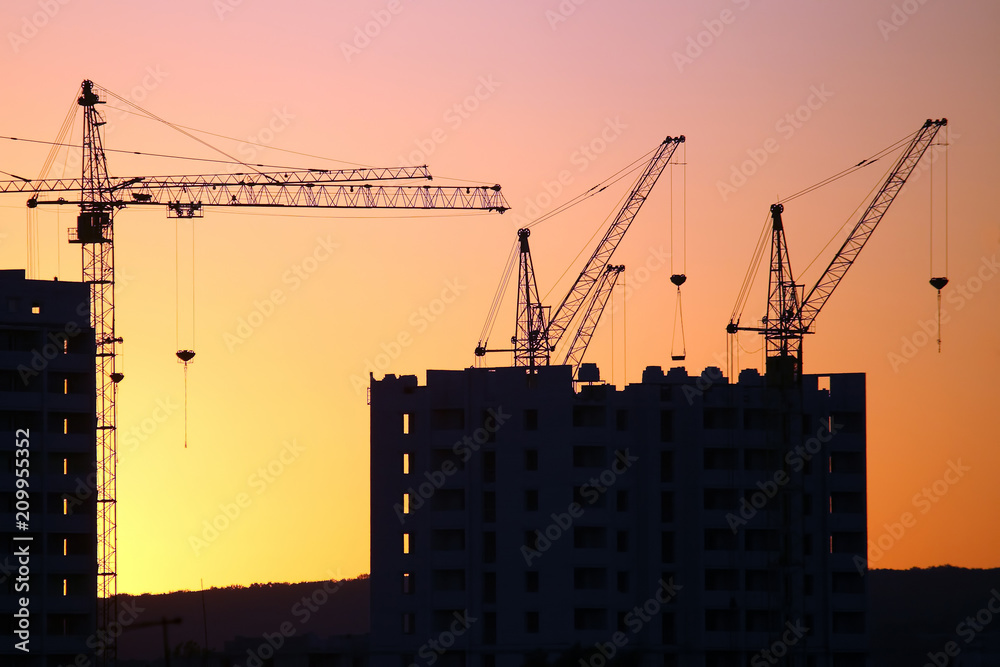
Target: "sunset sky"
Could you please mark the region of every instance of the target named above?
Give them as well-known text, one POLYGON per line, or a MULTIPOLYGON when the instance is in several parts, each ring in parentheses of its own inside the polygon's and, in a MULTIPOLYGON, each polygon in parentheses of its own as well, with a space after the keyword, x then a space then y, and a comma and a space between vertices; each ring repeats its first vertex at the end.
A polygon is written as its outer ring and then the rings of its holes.
MULTIPOLYGON (((674 158, 687 157, 686 262, 677 235, 670 267, 670 216, 678 232, 684 215, 681 166, 664 174, 617 252, 632 296, 599 329, 588 355, 617 386, 638 381, 645 365, 669 366, 675 292, 668 275, 683 271, 688 373, 725 362, 727 322, 770 204, 861 161, 917 130, 926 118, 948 117, 948 256, 942 353, 924 332, 936 320, 936 295, 930 284, 930 153, 817 320, 817 333, 804 342, 806 373, 866 372, 868 385, 869 538, 876 540, 907 511, 917 523, 870 560, 873 567, 1000 566, 1000 534, 984 521, 1000 503, 1000 450, 995 422, 1000 371, 1000 220, 995 208, 1000 102, 1000 5, 982 0, 843 0, 839 2, 522 0, 503 2, 180 0, 167 4, 117 1, 9 0, 0 7, 4 80, 0 135, 52 141, 86 77, 172 123, 209 133, 196 135, 248 163, 313 168, 428 164, 437 184, 500 183, 513 210, 504 214, 298 210, 286 216, 265 209, 211 210, 194 224, 195 317, 192 334, 190 225, 181 223, 182 252, 175 254, 175 223, 159 208, 126 208, 116 217, 117 333, 125 339, 118 411, 118 590, 134 594, 244 583, 349 577, 369 571, 369 430, 365 391, 370 363, 383 375, 468 367, 516 230, 642 157, 668 135, 688 138, 674 158), (184 448, 184 373, 174 354, 180 346, 198 352, 189 372, 188 448, 184 448), (251 500, 214 538, 203 529, 242 493, 251 500), (969 468, 955 484, 940 484, 952 464, 969 468), (175 304, 177 262, 181 267, 181 304, 175 304)), ((811 287, 848 230, 822 250, 886 174, 888 159, 786 205, 784 219, 795 276, 811 287)), ((625 181, 532 229, 531 244, 540 290, 556 306, 582 264, 573 260, 629 190, 625 181)), ((113 103, 107 105, 106 148, 225 160, 200 143, 113 103)), ((75 210, 39 209, 39 278, 81 279, 79 249, 65 241, 75 210)), ((25 268, 27 259, 25 195, 0 197, 0 268, 25 268)), ((195 174, 239 169, 230 165, 108 153, 112 175, 195 174)), ((0 139, 0 171, 37 177, 48 147, 0 139)), ((934 275, 944 275, 945 159, 933 169, 934 275)), ((513 331, 512 287, 491 341, 501 345, 513 331)), ((760 339, 744 333, 741 367, 761 366, 760 339)), ((743 318, 745 324, 764 313, 763 274, 743 318)), ((49 173, 80 175, 72 157, 49 173)), ((70 136, 80 141, 80 115, 70 136)))

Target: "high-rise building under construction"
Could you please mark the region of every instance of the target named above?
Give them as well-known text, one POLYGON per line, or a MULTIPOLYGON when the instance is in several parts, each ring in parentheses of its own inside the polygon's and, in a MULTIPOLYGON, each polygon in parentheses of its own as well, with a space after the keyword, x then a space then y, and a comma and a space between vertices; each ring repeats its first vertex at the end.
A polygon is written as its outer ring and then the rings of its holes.
POLYGON ((371 619, 373 667, 416 665, 516 667, 528 656, 550 659, 562 656, 596 667, 629 654, 641 665, 719 666, 788 664, 815 667, 866 665, 866 470, 865 379, 863 374, 806 375, 794 386, 772 387, 756 371, 746 370, 732 383, 716 367, 690 377, 683 368, 647 367, 640 382, 620 388, 598 382, 573 383, 569 366, 428 371, 425 387, 412 375, 371 381, 371 619))
POLYGON ((0 645, 0 664, 16 667, 44 667, 77 664, 81 656, 89 661, 100 639, 96 634, 97 579, 95 397, 95 343, 90 321, 90 292, 87 284, 25 279, 24 270, 0 270, 0 458, 0 505, 0 609, 3 641, 0 645))

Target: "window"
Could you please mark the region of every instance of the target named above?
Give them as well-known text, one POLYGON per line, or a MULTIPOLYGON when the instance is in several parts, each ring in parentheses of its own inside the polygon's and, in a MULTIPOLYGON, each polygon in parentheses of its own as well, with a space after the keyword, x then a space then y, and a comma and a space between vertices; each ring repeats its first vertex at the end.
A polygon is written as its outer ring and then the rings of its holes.
POLYGON ((534 634, 539 632, 539 613, 536 611, 530 611, 525 613, 525 632, 529 634, 534 634))
POLYGON ((403 554, 410 554, 410 533, 403 533, 403 554))
POLYGON ((776 592, 778 589, 778 577, 776 572, 771 570, 747 570, 745 574, 746 580, 746 590, 749 592, 776 592))
POLYGON ((660 522, 667 523, 674 521, 674 496, 673 492, 668 491, 664 491, 659 495, 661 496, 660 509, 660 522))
POLYGON ((574 628, 577 630, 596 630, 605 631, 607 625, 605 609, 599 608, 574 608, 574 628))
POLYGON ((865 500, 863 492, 832 492, 830 495, 830 513, 839 514, 845 513, 856 514, 865 512, 865 500))
POLYGON ((496 521, 496 493, 492 491, 483 492, 483 522, 492 523, 496 521))
POLYGON ((402 594, 413 594, 414 591, 413 586, 413 579, 411 573, 403 572, 402 575, 402 594))
POLYGON ((604 406, 588 405, 575 405, 573 408, 572 422, 574 427, 603 428, 606 423, 606 410, 604 406))
POLYGON ((403 474, 406 475, 410 474, 410 468, 411 454, 405 452, 402 456, 403 474))
POLYGON ((431 509, 434 511, 465 511, 465 493, 464 489, 445 489, 443 488, 436 491, 430 500, 431 509))
POLYGON ((431 410, 431 425, 434 430, 460 430, 465 428, 465 414, 463 408, 442 409, 440 408, 431 410))
POLYGON ((660 438, 661 442, 673 442, 673 411, 669 410, 661 410, 660 419, 660 438))
POLYGON ((464 592, 466 588, 466 572, 462 569, 434 569, 431 574, 432 580, 432 589, 436 592, 464 592))
POLYGON ((524 584, 525 592, 531 593, 535 593, 539 591, 539 573, 536 571, 525 571, 525 582, 524 584))
POLYGON ((483 563, 494 563, 496 560, 496 533, 492 531, 483 532, 483 563))
POLYGON ((628 417, 629 415, 628 410, 622 409, 618 409, 616 412, 616 430, 621 431, 628 431, 628 417))
POLYGON ((524 491, 524 507, 525 511, 537 511, 539 505, 538 490, 534 489, 529 489, 524 491))
POLYGON ((736 470, 738 466, 737 450, 729 448, 707 448, 703 450, 703 466, 705 470, 736 470))
POLYGON ((703 425, 706 430, 733 429, 737 428, 737 411, 735 408, 723 407, 705 407, 703 413, 703 425))
POLYGON ((411 434, 411 417, 410 413, 402 413, 402 434, 411 434))
POLYGON ((617 552, 624 553, 628 551, 628 531, 617 531, 617 535, 616 542, 617 552))
POLYGON ((483 451, 483 481, 486 483, 494 483, 496 476, 496 453, 493 451, 483 451))
POLYGON ((867 553, 865 541, 863 532, 834 532, 831 536, 831 553, 865 554, 867 553))
POLYGON ((832 592, 836 594, 863 594, 865 590, 863 577, 855 571, 853 572, 836 572, 832 573, 832 592))
POLYGON ((706 529, 704 532, 704 550, 709 551, 723 550, 726 551, 733 551, 738 548, 737 535, 728 529, 706 529))
POLYGON ((605 590, 607 582, 607 572, 605 568, 597 567, 576 567, 574 570, 574 590, 605 590))
POLYGON ((629 571, 617 571, 617 588, 618 592, 623 593, 628 593, 629 589, 629 571))
POLYGON ((739 621, 738 610, 734 609, 707 609, 705 612, 705 630, 715 632, 732 632, 739 630, 739 621))
POLYGON ((41 310, 40 305, 36 303, 34 305, 33 303, 31 310, 32 314, 40 314, 41 310))
POLYGON ((402 506, 402 510, 403 514, 409 514, 410 512, 409 493, 403 493, 402 506))
POLYGON ((529 449, 524 451, 524 469, 527 471, 538 471, 538 451, 535 449, 529 449))
POLYGON ((732 569, 705 569, 705 589, 709 591, 737 591, 740 589, 739 582, 739 574, 738 570, 732 569))
POLYGON ((660 481, 668 483, 673 481, 673 472, 674 468, 673 463, 673 452, 665 451, 660 453, 660 481))
POLYGON ((861 634, 865 632, 865 618, 863 612, 840 612, 834 611, 832 617, 833 632, 841 634, 861 634))
POLYGON ((863 473, 865 469, 865 460, 863 452, 841 452, 835 451, 830 454, 829 467, 830 472, 835 473, 846 473, 850 474, 863 473))
POLYGON ((529 431, 534 431, 538 429, 538 409, 526 409, 524 412, 524 430, 529 431))
POLYGON ((629 495, 627 490, 618 490, 616 496, 616 509, 620 512, 624 512, 629 510, 629 495))
POLYGON ((675 537, 672 531, 661 532, 661 562, 665 563, 674 562, 675 558, 675 537))
POLYGON ((575 527, 573 535, 574 539, 574 548, 582 549, 601 548, 606 548, 606 530, 602 527, 575 527))
POLYGON ((705 488, 703 494, 703 506, 705 510, 735 510, 738 506, 738 499, 739 495, 736 489, 726 488, 705 488))
POLYGON ((438 551, 460 551, 465 549, 465 529, 435 529, 431 531, 431 549, 438 551))
POLYGON ((415 621, 413 612, 404 612, 401 619, 402 633, 405 634, 414 634, 414 629, 415 621))
POLYGON ((607 456, 606 449, 601 446, 573 446, 573 467, 595 468, 607 466, 607 456))
POLYGON ((496 604, 496 572, 490 571, 483 572, 483 602, 487 604, 496 604))
POLYGON ((753 529, 747 529, 745 532, 745 547, 747 551, 764 551, 777 552, 779 549, 779 533, 775 530, 753 529))
POLYGON ((777 628, 781 627, 782 624, 777 613, 771 610, 757 609, 748 609, 745 614, 746 632, 772 632, 777 628))

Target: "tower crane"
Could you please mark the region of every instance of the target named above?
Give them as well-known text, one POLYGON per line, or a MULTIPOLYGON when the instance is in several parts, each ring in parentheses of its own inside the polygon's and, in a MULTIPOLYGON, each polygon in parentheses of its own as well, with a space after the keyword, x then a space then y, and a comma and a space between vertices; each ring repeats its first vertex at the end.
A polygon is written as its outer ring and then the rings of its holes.
POLYGON ((615 282, 625 267, 609 264, 612 255, 679 145, 685 141, 684 135, 674 138, 668 136, 655 150, 624 203, 563 300, 550 317, 548 308, 540 303, 528 241, 530 229, 518 229, 518 252, 519 263, 517 319, 512 349, 488 349, 485 337, 497 312, 491 312, 484 330, 484 336, 475 349, 475 355, 480 358, 489 352, 514 352, 514 366, 535 367, 549 365, 550 357, 579 313, 585 313, 566 352, 563 365, 571 365, 575 377, 615 282))
MULTIPOLYGON (((734 314, 726 328, 728 334, 735 335, 739 331, 753 331, 764 335, 766 350, 765 373, 770 383, 786 386, 799 380, 802 372, 802 343, 804 335, 814 333, 814 322, 819 313, 857 258, 866 243, 941 128, 947 125, 947 119, 933 120, 928 119, 914 135, 865 211, 812 289, 803 297, 803 286, 794 282, 782 220, 783 204, 777 203, 770 206, 771 228, 771 250, 767 312, 760 327, 740 326, 738 315, 744 305, 738 302, 734 314)), ((940 290, 947 282, 947 278, 933 278, 930 283, 940 290)))
MULTIPOLYGON (((83 280, 91 290, 91 318, 96 340, 97 519, 98 525, 98 595, 106 600, 100 611, 99 626, 107 638, 115 616, 117 553, 116 524, 116 389, 124 375, 115 369, 116 346, 122 342, 114 327, 114 218, 119 210, 128 206, 166 205, 168 217, 202 217, 205 206, 293 208, 430 209, 435 210, 460 209, 502 212, 509 209, 499 186, 416 186, 380 183, 408 179, 432 179, 426 166, 337 170, 260 171, 248 166, 253 173, 180 176, 156 176, 112 177, 108 171, 102 134, 105 121, 99 105, 106 103, 106 95, 89 80, 84 80, 76 103, 83 109, 82 177, 76 178, 0 180, 0 193, 29 192, 28 208, 44 205, 79 205, 76 229, 70 229, 70 242, 81 244, 83 263, 83 280), (71 197, 52 195, 74 193, 71 197)), ((113 640, 101 656, 110 665, 117 659, 113 640)))

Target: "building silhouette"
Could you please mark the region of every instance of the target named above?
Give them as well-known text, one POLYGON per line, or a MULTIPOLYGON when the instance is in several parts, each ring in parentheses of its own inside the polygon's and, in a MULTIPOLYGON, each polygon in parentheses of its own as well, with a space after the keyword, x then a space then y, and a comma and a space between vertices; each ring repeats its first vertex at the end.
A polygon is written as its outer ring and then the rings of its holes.
POLYGON ((94 334, 89 322, 90 294, 87 284, 25 279, 24 270, 1 270, 0 275, 0 510, 0 611, 3 641, 0 645, 0 665, 42 667, 72 664, 80 656, 92 656, 95 643, 97 591, 96 539, 96 495, 93 482, 96 465, 94 334))
MULTIPOLYGON (((772 387, 754 370, 744 370, 733 384, 716 367, 690 377, 683 368, 647 367, 640 382, 620 389, 598 382, 573 383, 569 366, 428 371, 425 387, 412 375, 371 381, 371 664, 375 667, 417 665, 507 667, 565 657, 580 665, 631 664, 711 667, 776 664, 827 667, 865 666, 867 633, 865 568, 866 542, 865 378, 863 374, 807 375, 794 387, 772 387)), ((596 380, 596 367, 580 371, 596 380)))

